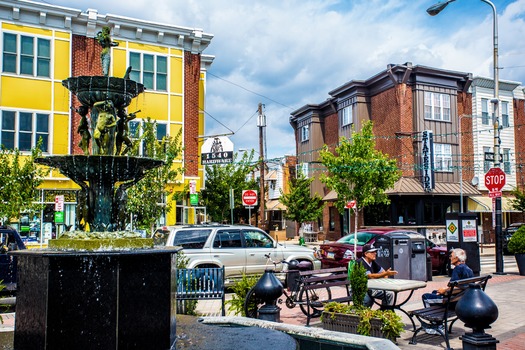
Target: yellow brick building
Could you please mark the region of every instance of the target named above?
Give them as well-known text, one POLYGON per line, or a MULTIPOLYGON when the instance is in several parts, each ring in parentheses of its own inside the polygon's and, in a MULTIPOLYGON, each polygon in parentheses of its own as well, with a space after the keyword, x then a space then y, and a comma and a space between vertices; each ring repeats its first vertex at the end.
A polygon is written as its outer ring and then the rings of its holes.
MULTIPOLYGON (((133 131, 144 118, 149 117, 157 121, 157 137, 182 133, 184 154, 173 166, 186 169, 179 178, 171 180, 174 190, 180 193, 191 181, 199 192, 203 182, 204 170, 200 163, 200 149, 204 132, 204 110, 206 79, 206 70, 213 62, 213 56, 202 54, 214 37, 199 29, 169 25, 114 15, 103 15, 92 9, 86 11, 21 0, 0 2, 0 41, 2 49, 0 87, 0 143, 6 147, 29 151, 42 138, 44 155, 83 154, 78 145, 79 136, 76 132, 80 117, 71 109, 79 106, 78 101, 62 85, 62 81, 71 76, 91 76, 102 75, 100 55, 102 48, 94 37, 106 26, 111 29, 111 39, 119 45, 111 48, 111 63, 108 76, 123 77, 131 65, 130 78, 145 85, 147 91, 133 100, 128 108, 129 112, 141 110, 136 119, 128 125, 133 131)), ((76 193, 80 187, 53 169, 46 177, 38 200, 46 205, 42 212, 29 214, 30 220, 47 229, 52 226, 55 198, 64 195, 65 209, 65 228, 75 224, 76 193)), ((159 224, 195 223, 202 214, 202 208, 191 207, 188 199, 176 204, 176 209, 166 214, 159 224)))

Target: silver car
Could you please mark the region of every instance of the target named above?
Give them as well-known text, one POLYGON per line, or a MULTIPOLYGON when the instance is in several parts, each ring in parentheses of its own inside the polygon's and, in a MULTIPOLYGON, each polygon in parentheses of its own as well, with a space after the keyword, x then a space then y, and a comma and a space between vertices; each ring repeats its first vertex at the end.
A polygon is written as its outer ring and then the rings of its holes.
MULTIPOLYGON (((231 284, 231 280, 240 277, 245 273, 249 275, 262 274, 266 268, 274 268, 273 264, 267 265, 266 254, 270 254, 272 261, 293 260, 312 262, 313 269, 321 268, 321 262, 314 256, 315 250, 294 244, 279 243, 261 229, 252 226, 222 225, 190 225, 188 226, 174 226, 158 229, 153 236, 156 245, 179 246, 183 248, 183 252, 189 259, 187 268, 206 267, 225 267, 226 285, 231 284)), ((276 267, 277 271, 286 270, 288 264, 278 264, 276 267)))

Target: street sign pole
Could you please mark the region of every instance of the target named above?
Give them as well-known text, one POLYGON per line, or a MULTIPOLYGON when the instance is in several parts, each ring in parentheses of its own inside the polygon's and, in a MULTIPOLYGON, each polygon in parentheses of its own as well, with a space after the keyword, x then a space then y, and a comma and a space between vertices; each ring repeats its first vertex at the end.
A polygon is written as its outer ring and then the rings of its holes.
POLYGON ((496 249, 495 254, 496 274, 504 274, 504 270, 502 228, 502 212, 501 195, 496 192, 501 192, 506 183, 506 174, 499 166, 499 147, 495 147, 494 168, 489 169, 485 176, 485 184, 489 192, 489 196, 495 197, 495 227, 496 249))

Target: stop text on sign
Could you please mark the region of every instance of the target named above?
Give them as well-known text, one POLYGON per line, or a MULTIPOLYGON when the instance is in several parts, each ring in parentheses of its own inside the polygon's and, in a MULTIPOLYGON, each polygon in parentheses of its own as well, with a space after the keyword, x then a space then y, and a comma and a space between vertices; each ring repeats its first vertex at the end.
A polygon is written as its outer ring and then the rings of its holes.
POLYGON ((490 192, 497 192, 502 190, 506 183, 506 174, 499 168, 491 168, 485 175, 485 185, 490 192))

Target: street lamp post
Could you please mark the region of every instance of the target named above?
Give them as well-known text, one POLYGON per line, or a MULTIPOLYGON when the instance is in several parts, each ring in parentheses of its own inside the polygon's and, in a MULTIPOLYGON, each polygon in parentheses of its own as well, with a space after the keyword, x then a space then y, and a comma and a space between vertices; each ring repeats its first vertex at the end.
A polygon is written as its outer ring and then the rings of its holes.
MULTIPOLYGON (((500 166, 500 150, 499 115, 499 78, 498 55, 498 32, 497 13, 495 5, 490 0, 479 0, 491 6, 493 13, 493 66, 494 88, 494 96, 491 102, 493 105, 493 119, 494 141, 494 167, 499 168, 500 166)), ((496 274, 503 274, 503 262, 502 237, 502 216, 501 197, 495 197, 496 225, 495 229, 496 239, 496 274)), ((449 3, 456 1, 457 0, 449 0, 447 1, 438 3, 428 8, 427 13, 432 16, 439 14, 449 3)))

